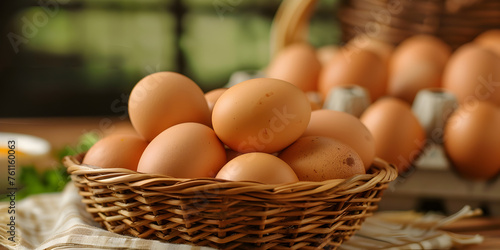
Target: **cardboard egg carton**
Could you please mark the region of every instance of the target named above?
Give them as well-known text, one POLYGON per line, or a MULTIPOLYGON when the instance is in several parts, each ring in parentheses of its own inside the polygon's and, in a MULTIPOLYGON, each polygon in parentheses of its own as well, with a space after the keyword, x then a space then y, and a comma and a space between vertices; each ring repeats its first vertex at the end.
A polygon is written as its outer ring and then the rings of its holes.
MULTIPOLYGON (((410 169, 395 180, 385 192, 382 200, 379 204, 379 210, 410 210, 414 209, 431 210, 439 210, 447 214, 455 213, 466 205, 477 208, 481 208, 485 213, 495 216, 500 216, 500 177, 487 181, 472 181, 464 178, 455 172, 442 146, 444 126, 448 118, 457 106, 457 101, 452 94, 436 89, 425 89, 418 93, 412 105, 413 111, 426 132, 427 138, 427 146, 410 169)), ((323 108, 346 112, 358 117, 371 104, 367 91, 361 87, 355 86, 333 88, 323 104, 323 108)), ((258 77, 265 77, 263 73, 258 71, 242 71, 234 73, 226 87, 230 87, 242 81, 258 77)))

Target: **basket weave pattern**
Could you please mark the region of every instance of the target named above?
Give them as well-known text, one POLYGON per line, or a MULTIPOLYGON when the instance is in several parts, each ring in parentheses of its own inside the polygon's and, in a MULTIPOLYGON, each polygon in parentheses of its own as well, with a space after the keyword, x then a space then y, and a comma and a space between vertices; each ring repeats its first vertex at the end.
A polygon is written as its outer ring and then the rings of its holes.
MULTIPOLYGON (((347 43, 358 36, 362 39, 368 37, 395 45, 416 34, 426 34, 438 37, 455 49, 471 41, 482 32, 492 29, 500 29, 500 1, 496 0, 355 0, 337 0, 338 6, 332 15, 339 25, 342 34, 341 43, 347 43)), ((308 29, 310 18, 314 13, 318 0, 283 0, 273 21, 270 44, 272 57, 283 48, 292 43, 308 41, 309 34, 308 29)))
POLYGON ((487 30, 500 28, 500 1, 496 0, 439 0, 419 1, 397 0, 341 0, 341 5, 337 14, 340 21, 343 36, 342 40, 346 42, 363 33, 376 39, 396 45, 414 34, 426 34, 433 35, 441 39, 455 49, 462 45, 471 41, 478 35, 487 30))
POLYGON ((335 249, 358 230, 365 218, 373 214, 388 183, 397 177, 397 172, 393 166, 379 159, 375 161, 369 173, 344 180, 332 180, 321 182, 301 182, 279 185, 267 185, 249 182, 232 182, 210 178, 202 179, 180 179, 157 175, 144 174, 124 169, 106 169, 80 164, 81 157, 68 156, 63 161, 74 183, 78 189, 87 210, 97 222, 109 231, 143 238, 224 249, 335 249))

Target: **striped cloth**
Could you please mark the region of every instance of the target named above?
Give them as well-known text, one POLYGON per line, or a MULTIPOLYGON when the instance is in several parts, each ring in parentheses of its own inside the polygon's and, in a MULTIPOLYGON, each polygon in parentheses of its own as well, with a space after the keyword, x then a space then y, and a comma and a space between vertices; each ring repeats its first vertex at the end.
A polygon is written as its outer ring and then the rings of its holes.
POLYGON ((8 224, 12 215, 8 213, 9 204, 0 202, 0 244, 8 249, 162 249, 185 250, 208 250, 213 248, 164 243, 154 240, 148 240, 116 234, 103 229, 87 214, 73 183, 69 183, 63 192, 59 193, 35 195, 18 202, 15 209, 15 243, 7 239, 10 237, 8 224))

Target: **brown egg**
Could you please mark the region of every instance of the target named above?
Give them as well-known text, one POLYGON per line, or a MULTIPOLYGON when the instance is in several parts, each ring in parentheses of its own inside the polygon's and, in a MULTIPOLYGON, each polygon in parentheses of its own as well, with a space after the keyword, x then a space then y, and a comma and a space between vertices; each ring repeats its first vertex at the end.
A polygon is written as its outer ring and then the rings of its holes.
POLYGON ((460 104, 465 104, 480 101, 487 101, 500 106, 500 57, 491 51, 477 44, 469 43, 458 48, 451 57, 444 71, 443 80, 443 88, 447 89, 456 96, 457 100, 460 104))
POLYGON ((317 89, 318 76, 322 65, 316 55, 316 50, 310 45, 306 43, 295 43, 297 44, 292 44, 286 47, 277 54, 275 58, 271 61, 266 71, 266 77, 280 79, 289 82, 293 84, 305 92, 308 91, 313 91, 317 89))
POLYGON ((144 152, 139 162, 138 168, 138 172, 154 174, 159 174, 179 178, 191 178, 214 177, 226 161, 225 149, 223 145, 219 140, 212 129, 205 125, 198 123, 188 122, 175 125, 165 130, 152 140, 144 152))
POLYGON ((365 174, 365 169, 363 163, 356 151, 347 145, 332 138, 319 136, 309 136, 300 138, 290 146, 277 155, 291 167, 301 181, 321 181, 333 179, 344 179, 349 178, 357 174, 365 174))
MULTIPOLYGON (((397 53, 401 53, 406 54, 417 60, 426 60, 433 56, 436 62, 442 65, 447 63, 452 52, 451 47, 442 40, 434 36, 421 34, 419 35, 415 35, 408 38, 398 45, 393 53, 392 58, 397 53), (416 49, 413 51, 407 51, 411 48, 416 49)), ((390 59, 394 61, 394 58, 390 59)))
POLYGON ((174 125, 185 122, 197 122, 208 125, 210 124, 210 112, 203 92, 199 86, 186 76, 173 72, 158 72, 147 76, 140 80, 131 91, 128 106, 128 110, 131 122, 137 132, 143 136, 146 140, 150 141, 156 136, 164 130, 174 125))
POLYGON ((223 166, 221 170, 217 174, 216 178, 234 181, 252 181, 267 184, 280 184, 297 182, 298 178, 292 169, 284 161, 273 155, 259 152, 253 152, 240 155, 236 157, 223 166))
POLYGON ((123 168, 135 171, 137 170, 138 164, 141 156, 148 144, 143 138, 137 135, 129 134, 111 134, 101 139, 92 146, 85 155, 82 163, 85 164, 106 168, 123 168))
POLYGON ((418 157, 421 153, 426 142, 426 135, 425 131, 412 111, 409 104, 397 98, 391 97, 386 97, 377 101, 367 108, 360 118, 373 136, 375 141, 375 156, 395 165, 398 169, 399 173, 405 172, 418 157))
POLYGON ((441 40, 435 37, 427 35, 416 35, 405 40, 396 48, 390 60, 389 70, 388 89, 387 91, 389 95, 402 99, 411 104, 419 91, 423 89, 432 88, 437 88, 441 87, 443 71, 452 51, 451 47, 441 40))
POLYGON ((228 88, 219 88, 212 90, 205 93, 205 98, 207 102, 210 112, 211 113, 213 109, 213 107, 218 99, 227 89, 228 88))
POLYGON ((366 170, 369 169, 375 157, 375 142, 373 137, 370 132, 362 122, 356 117, 347 113, 339 111, 322 109, 311 112, 311 118, 308 127, 302 136, 321 136, 330 137, 339 141, 351 147, 358 153, 362 160, 366 170))
POLYGON ((500 108, 488 102, 479 102, 472 106, 468 106, 462 105, 452 114, 447 123, 444 132, 444 148, 455 170, 465 178, 475 180, 487 180, 491 179, 500 173, 500 108))
POLYGON ((322 94, 323 98, 326 99, 331 89, 338 86, 351 85, 357 85, 366 88, 368 91, 372 100, 375 100, 386 94, 387 70, 387 64, 384 63, 380 56, 370 50, 362 49, 354 53, 350 53, 347 49, 342 49, 321 71, 318 84, 318 89, 322 94))
POLYGON ((262 152, 271 153, 279 151, 294 142, 305 130, 309 121, 311 112, 311 106, 304 92, 295 86, 285 81, 269 78, 257 78, 242 82, 230 88, 222 94, 213 108, 212 121, 214 130, 223 143, 238 152, 262 152))
POLYGON ((479 44, 479 45, 491 50, 499 56, 500 56, 500 29, 492 29, 487 31, 486 31, 477 36, 473 41, 474 43, 479 44))
POLYGON ((391 56, 394 50, 395 49, 393 45, 383 41, 375 39, 365 35, 361 35, 353 38, 345 45, 345 48, 349 50, 351 54, 352 53, 356 53, 357 50, 365 49, 369 50, 379 55, 382 60, 388 64, 391 56))

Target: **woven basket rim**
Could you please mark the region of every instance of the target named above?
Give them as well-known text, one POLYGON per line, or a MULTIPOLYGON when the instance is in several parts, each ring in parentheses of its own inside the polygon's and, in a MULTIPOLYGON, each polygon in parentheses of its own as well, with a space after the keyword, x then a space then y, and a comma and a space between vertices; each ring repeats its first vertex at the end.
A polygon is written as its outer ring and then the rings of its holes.
POLYGON ((375 159, 368 173, 349 178, 318 182, 302 181, 286 184, 276 184, 270 185, 245 181, 230 181, 213 178, 203 178, 187 179, 140 173, 131 170, 119 168, 103 168, 82 164, 83 155, 63 157, 63 163, 78 189, 87 210, 97 222, 109 231, 149 239, 157 239, 168 242, 208 246, 220 249, 321 249, 325 247, 335 249, 359 229, 364 219, 372 215, 389 183, 399 177, 396 167, 379 158, 375 159))
POLYGON ((270 195, 275 194, 294 193, 298 196, 303 195, 309 195, 335 189, 340 191, 344 194, 348 194, 362 192, 371 189, 377 185, 391 182, 398 177, 397 167, 379 158, 375 158, 369 173, 357 175, 347 179, 335 179, 318 182, 308 181, 300 181, 292 183, 278 184, 264 184, 256 182, 246 181, 231 181, 213 178, 195 178, 191 179, 181 178, 176 178, 158 174, 147 174, 120 168, 104 168, 82 164, 80 160, 83 156, 64 156, 63 163, 66 168, 68 173, 73 176, 83 176, 95 183, 108 186, 119 185, 123 186, 124 184, 132 188, 148 190, 154 189, 154 191, 171 193, 208 192, 211 190, 226 190, 232 194, 242 194, 252 192, 265 193, 270 195))

